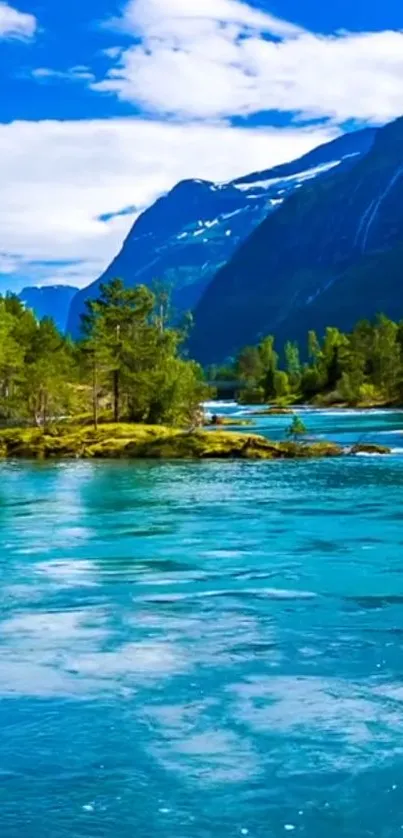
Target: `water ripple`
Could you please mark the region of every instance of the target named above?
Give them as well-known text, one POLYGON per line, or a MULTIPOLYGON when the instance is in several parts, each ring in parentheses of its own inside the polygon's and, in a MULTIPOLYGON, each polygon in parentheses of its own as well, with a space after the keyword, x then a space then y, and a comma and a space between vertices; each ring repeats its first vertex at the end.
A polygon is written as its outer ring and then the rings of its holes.
MULTIPOLYGON (((291 831, 315 838, 391 838, 402 831, 400 791, 403 787, 403 698, 402 657, 403 593, 401 517, 403 459, 399 457, 307 463, 110 463, 4 464, 0 503, 1 544, 0 561, 0 723, 1 727, 0 790, 2 838, 85 837, 219 838, 223 835, 275 838, 291 831)), ((329 422, 341 441, 348 441, 363 421, 372 439, 399 432, 401 414, 325 416, 307 412, 305 421, 323 435, 329 422)))

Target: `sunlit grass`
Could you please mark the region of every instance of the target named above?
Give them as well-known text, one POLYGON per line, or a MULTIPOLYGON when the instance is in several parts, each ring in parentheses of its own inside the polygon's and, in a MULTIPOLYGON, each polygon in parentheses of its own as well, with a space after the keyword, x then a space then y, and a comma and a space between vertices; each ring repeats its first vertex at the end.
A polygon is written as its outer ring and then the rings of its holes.
POLYGON ((77 425, 54 426, 46 429, 9 429, 0 431, 0 453, 2 457, 35 458, 132 458, 191 459, 220 458, 270 459, 339 456, 344 451, 333 442, 321 442, 306 444, 291 442, 273 442, 255 434, 239 433, 221 430, 206 430, 186 431, 174 428, 141 424, 109 423, 98 427, 77 425))

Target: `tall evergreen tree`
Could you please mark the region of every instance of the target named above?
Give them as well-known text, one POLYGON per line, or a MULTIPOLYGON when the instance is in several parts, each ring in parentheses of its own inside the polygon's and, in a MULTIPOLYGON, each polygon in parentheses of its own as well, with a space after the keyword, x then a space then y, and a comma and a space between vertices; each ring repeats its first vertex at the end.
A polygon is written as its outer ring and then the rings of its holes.
POLYGON ((71 385, 73 376, 73 349, 71 345, 58 331, 53 321, 49 318, 45 318, 39 323, 27 349, 24 367, 24 374, 21 389, 27 413, 37 425, 45 425, 61 413, 69 413, 73 405, 74 399, 74 390, 71 385))
POLYGON ((262 383, 265 401, 268 401, 276 397, 276 372, 278 368, 278 355, 274 347, 274 337, 270 335, 261 341, 258 347, 260 357, 263 370, 262 383))
POLYGON ((297 343, 288 341, 285 345, 285 350, 284 348, 286 363, 286 367, 289 379, 290 386, 294 391, 298 391, 301 381, 301 365, 299 347, 297 343))
POLYGON ((376 321, 374 333, 373 356, 373 383, 383 391, 387 399, 393 399, 395 394, 399 379, 399 367, 401 363, 401 351, 398 339, 399 330, 398 325, 383 315, 379 315, 376 321))
POLYGON ((89 303, 84 320, 85 337, 82 349, 92 357, 93 373, 93 404, 94 422, 97 422, 97 389, 99 385, 99 375, 109 380, 112 393, 114 422, 119 422, 123 411, 130 421, 154 422, 170 421, 171 416, 178 422, 190 416, 206 391, 198 365, 181 358, 179 351, 185 335, 180 331, 168 327, 167 316, 169 305, 164 292, 156 299, 152 291, 144 286, 126 288, 120 279, 101 287, 100 299, 89 303))

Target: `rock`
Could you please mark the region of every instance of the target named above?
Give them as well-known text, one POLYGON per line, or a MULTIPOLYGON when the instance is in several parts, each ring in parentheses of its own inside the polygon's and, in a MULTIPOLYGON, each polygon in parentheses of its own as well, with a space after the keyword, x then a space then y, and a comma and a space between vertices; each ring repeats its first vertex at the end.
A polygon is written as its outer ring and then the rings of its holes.
POLYGON ((285 456, 292 459, 304 459, 340 457, 345 453, 342 447, 336 443, 329 441, 323 441, 308 443, 291 441, 283 443, 279 443, 285 456))
POLYGON ((251 415, 255 416, 276 415, 294 415, 295 412, 290 408, 286 407, 272 406, 267 408, 255 411, 251 415))
POLYGON ((380 455, 384 455, 391 454, 391 449, 387 446, 376 444, 360 443, 355 445, 350 449, 349 453, 355 455, 359 454, 380 455))
POLYGON ((251 426, 254 424, 252 420, 248 419, 240 419, 221 416, 217 415, 213 415, 210 420, 205 421, 204 424, 207 427, 223 426, 224 427, 244 427, 251 426))

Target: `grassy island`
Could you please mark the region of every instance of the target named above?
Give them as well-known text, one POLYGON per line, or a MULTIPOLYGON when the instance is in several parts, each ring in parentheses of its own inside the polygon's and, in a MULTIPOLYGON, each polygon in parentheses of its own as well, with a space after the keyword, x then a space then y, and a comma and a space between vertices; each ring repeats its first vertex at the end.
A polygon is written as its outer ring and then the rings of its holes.
MULTIPOLYGON (((263 460, 339 457, 348 452, 335 443, 326 441, 303 443, 291 441, 273 442, 258 435, 225 431, 198 430, 190 432, 161 426, 110 423, 95 427, 73 426, 54 427, 47 430, 35 429, 13 429, 0 431, 0 457, 6 458, 51 459, 98 459, 117 458, 136 459, 144 458, 171 459, 240 459, 263 460)), ((388 453, 389 449, 383 448, 378 453, 388 453)), ((359 453, 358 445, 352 453, 359 453)), ((370 453, 376 453, 374 445, 370 453)))

